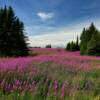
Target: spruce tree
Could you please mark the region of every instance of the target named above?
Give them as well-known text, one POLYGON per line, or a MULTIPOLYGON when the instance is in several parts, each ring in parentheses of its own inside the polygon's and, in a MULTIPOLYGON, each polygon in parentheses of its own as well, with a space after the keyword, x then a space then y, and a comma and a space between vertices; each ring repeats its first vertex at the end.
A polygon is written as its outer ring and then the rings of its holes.
POLYGON ((79 46, 79 40, 77 35, 77 39, 76 42, 72 41, 72 42, 67 43, 66 50, 69 51, 79 51, 80 47, 79 46))
POLYGON ((80 39, 81 40, 83 40, 86 33, 86 29, 84 28, 81 34, 80 39))
POLYGON ((52 48, 51 44, 47 44, 49 45, 46 45, 46 48, 52 48))
POLYGON ((87 41, 86 37, 87 39, 87 34, 88 30, 84 28, 81 35, 80 40, 81 40, 80 45, 80 51, 81 55, 84 55, 86 51, 87 47, 87 41))
POLYGON ((0 55, 3 56, 24 56, 28 55, 28 50, 26 42, 27 37, 26 37, 24 33, 25 33, 24 30, 24 26, 23 21, 22 23, 16 15, 15 17, 15 14, 12 8, 13 7, 8 7, 8 9, 5 5, 5 7, 0 9, 0 55))
POLYGON ((75 43, 76 46, 75 49, 77 51, 81 50, 80 49, 79 44, 79 40, 77 35, 76 45, 75 43))
POLYGON ((83 55, 98 55, 99 53, 100 44, 99 46, 100 43, 100 35, 99 37, 100 33, 96 28, 94 24, 92 23, 88 29, 83 29, 83 31, 80 38, 81 41, 80 46, 80 53, 83 55))
POLYGON ((90 55, 100 56, 100 33, 98 31, 94 34, 93 34, 91 39, 88 43, 87 50, 87 54, 90 55))
POLYGON ((70 42, 69 42, 66 47, 66 50, 70 51, 70 46, 71 46, 70 42))

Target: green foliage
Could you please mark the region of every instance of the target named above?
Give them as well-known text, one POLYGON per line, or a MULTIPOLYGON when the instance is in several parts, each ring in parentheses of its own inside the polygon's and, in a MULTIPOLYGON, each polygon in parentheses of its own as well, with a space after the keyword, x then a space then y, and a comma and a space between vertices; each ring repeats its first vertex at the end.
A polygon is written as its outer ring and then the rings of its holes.
POLYGON ((71 43, 69 42, 67 45, 66 50, 70 50, 71 43))
POLYGON ((79 40, 77 35, 76 45, 75 43, 76 47, 76 51, 79 51, 80 49, 79 44, 79 40))
POLYGON ((92 55, 99 56, 100 54, 100 33, 96 28, 93 23, 92 23, 88 29, 86 29, 84 28, 80 38, 81 41, 80 46, 80 53, 83 55, 92 55))
POLYGON ((68 43, 66 47, 66 50, 69 51, 79 51, 79 44, 78 35, 77 38, 76 42, 72 42, 74 41, 68 43))
POLYGON ((23 22, 20 21, 18 17, 16 17, 14 12, 12 8, 13 7, 8 7, 8 9, 5 5, 5 8, 1 8, 0 11, 0 55, 3 56, 24 56, 28 55, 28 50, 26 42, 27 38, 24 33, 24 26, 23 22))
POLYGON ((97 31, 97 33, 95 33, 95 36, 94 34, 89 42, 88 41, 87 47, 87 51, 88 55, 95 55, 95 56, 99 55, 100 57, 100 35, 97 31))
POLYGON ((46 48, 52 48, 51 44, 47 44, 49 45, 46 45, 46 48))
POLYGON ((75 51, 76 49, 76 45, 72 40, 70 47, 70 51, 75 51))
POLYGON ((42 80, 40 82, 38 87, 38 91, 36 95, 33 97, 37 100, 46 100, 46 98, 47 96, 50 83, 50 80, 47 80, 46 76, 43 76, 42 80))

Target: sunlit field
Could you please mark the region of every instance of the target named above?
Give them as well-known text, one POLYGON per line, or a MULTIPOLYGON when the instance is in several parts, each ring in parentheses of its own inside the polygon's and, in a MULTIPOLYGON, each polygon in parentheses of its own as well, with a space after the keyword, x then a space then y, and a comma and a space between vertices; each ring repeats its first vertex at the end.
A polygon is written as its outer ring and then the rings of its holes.
POLYGON ((0 58, 0 100, 100 100, 100 57, 84 56, 80 56, 80 52, 68 52, 63 49, 59 49, 47 48, 49 49, 43 48, 31 48, 31 55, 33 55, 28 57, 8 58, 0 58))

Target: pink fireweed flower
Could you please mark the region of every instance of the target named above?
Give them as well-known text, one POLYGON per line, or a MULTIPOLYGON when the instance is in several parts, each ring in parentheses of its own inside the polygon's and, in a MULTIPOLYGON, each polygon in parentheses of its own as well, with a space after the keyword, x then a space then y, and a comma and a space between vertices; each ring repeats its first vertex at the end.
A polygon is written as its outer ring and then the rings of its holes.
POLYGON ((65 95, 65 89, 68 85, 69 84, 66 80, 62 85, 61 90, 61 97, 64 97, 65 95))
POLYGON ((65 91, 67 87, 68 89, 69 84, 68 81, 66 81, 62 84, 61 91, 61 97, 64 97, 65 95, 65 91))
POLYGON ((65 83, 62 84, 61 93, 61 97, 64 97, 65 93, 65 83))
POLYGON ((4 87, 5 83, 6 83, 5 80, 2 80, 1 85, 1 87, 4 87))
POLYGON ((12 85, 10 84, 7 85, 6 83, 5 90, 9 92, 12 90, 12 85))
POLYGON ((57 96, 58 90, 58 81, 56 79, 54 82, 54 95, 57 96))
POLYGON ((22 83, 18 80, 16 80, 15 83, 16 86, 20 86, 21 84, 22 83))

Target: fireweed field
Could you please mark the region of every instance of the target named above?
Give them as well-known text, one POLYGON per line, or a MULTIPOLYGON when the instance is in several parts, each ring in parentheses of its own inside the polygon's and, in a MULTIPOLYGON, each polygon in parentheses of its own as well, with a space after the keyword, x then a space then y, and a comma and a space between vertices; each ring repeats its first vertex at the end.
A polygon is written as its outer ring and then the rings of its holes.
POLYGON ((80 56, 80 52, 67 52, 63 49, 48 49, 42 48, 44 49, 38 48, 32 48, 31 51, 32 56, 28 57, 8 58, 0 58, 0 100, 100 100, 100 57, 98 57, 80 56))

